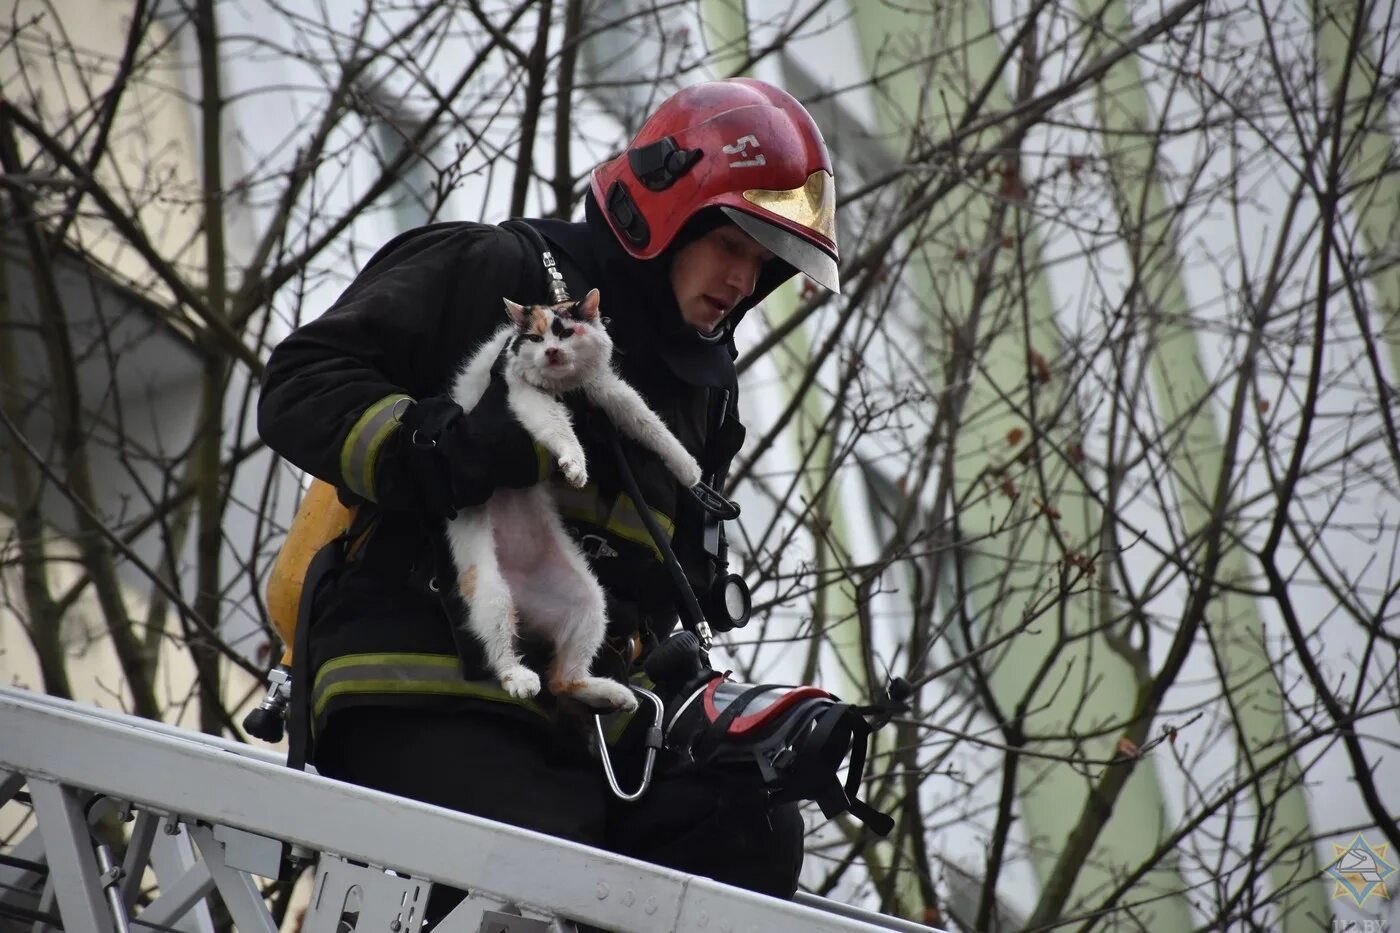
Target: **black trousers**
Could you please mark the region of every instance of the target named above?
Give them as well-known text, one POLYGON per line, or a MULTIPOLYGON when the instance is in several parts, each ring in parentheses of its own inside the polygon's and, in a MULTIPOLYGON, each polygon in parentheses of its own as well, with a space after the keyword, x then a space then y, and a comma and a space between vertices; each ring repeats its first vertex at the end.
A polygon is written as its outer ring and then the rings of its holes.
MULTIPOLYGON (((748 776, 716 772, 658 773, 646 795, 633 804, 619 800, 609 791, 599 763, 588 756, 580 739, 489 711, 456 711, 368 706, 345 709, 333 714, 317 744, 316 768, 328 777, 535 830, 778 897, 789 898, 795 893, 803 855, 803 823, 795 803, 770 806, 762 789, 748 776)), ((430 921, 449 910, 463 895, 444 892, 427 905, 430 921)), ((628 791, 636 786, 635 768, 619 765, 619 781, 628 791)))

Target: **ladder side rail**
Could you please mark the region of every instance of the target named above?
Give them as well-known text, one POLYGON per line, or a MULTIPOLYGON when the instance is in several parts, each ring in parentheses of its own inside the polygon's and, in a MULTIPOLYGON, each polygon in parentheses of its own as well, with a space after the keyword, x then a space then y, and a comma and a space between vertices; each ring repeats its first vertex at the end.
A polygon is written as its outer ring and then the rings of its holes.
POLYGON ((0 690, 0 732, 8 739, 0 749, 0 767, 51 778, 186 818, 220 824, 384 867, 627 933, 648 933, 655 930, 751 930, 766 933, 854 933, 890 928, 824 909, 780 900, 550 836, 323 778, 220 748, 216 742, 192 741, 184 731, 141 728, 139 720, 108 712, 100 716, 0 690))
POLYGON ((938 929, 927 925, 880 913, 843 902, 798 890, 794 897, 795 902, 819 910, 835 914, 898 933, 941 933, 938 929))
POLYGON ((645 903, 664 929, 679 912, 682 876, 526 831, 212 750, 205 745, 144 729, 125 729, 110 716, 96 718, 10 696, 0 698, 0 730, 8 738, 0 752, 0 766, 40 774, 191 819, 226 824, 442 883, 474 887, 505 899, 573 912, 598 925, 641 933, 642 925, 626 914, 645 903), (650 874, 662 874, 651 887, 646 884, 650 874))
POLYGON ((87 719, 95 719, 114 723, 125 728, 169 736, 184 741, 275 765, 285 765, 286 755, 262 747, 211 735, 175 725, 134 716, 107 708, 88 705, 74 701, 21 689, 0 686, 0 702, 10 699, 21 701, 29 705, 69 712, 87 719))

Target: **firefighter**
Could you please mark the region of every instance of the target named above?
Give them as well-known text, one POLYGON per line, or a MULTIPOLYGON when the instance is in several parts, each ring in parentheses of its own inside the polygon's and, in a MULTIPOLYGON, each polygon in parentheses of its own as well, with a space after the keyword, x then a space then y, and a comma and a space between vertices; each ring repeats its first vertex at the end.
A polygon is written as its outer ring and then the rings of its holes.
MULTIPOLYGON (((495 489, 548 482, 608 596, 610 632, 594 670, 624 680, 677 622, 676 593, 632 497, 627 496, 605 425, 581 404, 573 413, 589 466, 589 485, 578 491, 559 480, 506 409, 501 379, 466 413, 445 395, 461 362, 504 321, 501 300, 544 302, 550 295, 537 241, 510 225, 440 223, 405 232, 381 248, 333 306, 279 343, 267 366, 258 409, 260 433, 271 448, 301 469, 338 487, 341 498, 371 517, 336 571, 317 587, 303 671, 316 768, 328 776, 571 839, 778 896, 794 895, 802 856, 802 823, 794 803, 770 807, 760 786, 741 774, 660 773, 641 802, 625 803, 611 796, 575 712, 545 694, 529 702, 509 697, 491 677, 472 638, 459 634, 462 604, 453 598, 442 545, 443 518, 486 500, 495 489)), ((620 375, 640 391, 718 486, 745 435, 737 413, 734 328, 757 302, 799 271, 832 291, 838 288, 832 166, 820 132, 806 110, 783 90, 754 79, 732 79, 688 86, 661 104, 623 153, 593 170, 583 221, 533 220, 574 297, 599 287, 620 375)), ((722 567, 706 534, 707 514, 655 459, 628 445, 641 494, 697 592, 708 593, 722 567)))

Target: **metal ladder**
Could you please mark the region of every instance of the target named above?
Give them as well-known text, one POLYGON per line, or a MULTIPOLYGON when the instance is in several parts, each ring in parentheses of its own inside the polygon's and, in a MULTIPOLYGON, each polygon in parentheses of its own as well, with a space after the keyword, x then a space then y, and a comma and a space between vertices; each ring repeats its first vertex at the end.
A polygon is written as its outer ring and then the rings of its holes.
POLYGON ((214 933, 214 895, 241 933, 276 932, 268 900, 287 864, 315 865, 311 901, 301 925, 302 933, 417 933, 431 885, 440 882, 472 893, 434 928, 441 933, 571 933, 579 922, 621 933, 802 933, 889 930, 930 933, 930 928, 809 895, 787 902, 545 835, 292 770, 268 752, 159 723, 18 690, 0 688, 0 814, 28 833, 0 849, 0 928, 112 933, 146 930, 214 933))

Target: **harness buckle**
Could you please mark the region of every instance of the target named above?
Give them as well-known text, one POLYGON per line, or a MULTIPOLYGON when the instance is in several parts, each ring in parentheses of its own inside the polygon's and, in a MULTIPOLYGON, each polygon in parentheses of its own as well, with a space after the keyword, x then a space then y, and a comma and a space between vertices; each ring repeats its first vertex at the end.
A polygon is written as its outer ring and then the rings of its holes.
POLYGON ((703 482, 698 482, 688 490, 702 508, 708 513, 721 521, 728 521, 736 519, 740 513, 739 506, 703 482))

